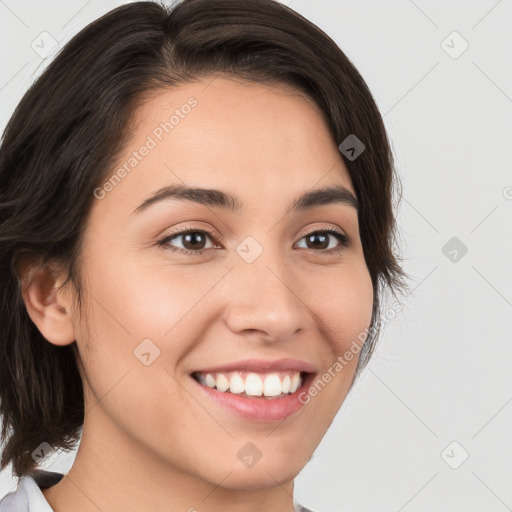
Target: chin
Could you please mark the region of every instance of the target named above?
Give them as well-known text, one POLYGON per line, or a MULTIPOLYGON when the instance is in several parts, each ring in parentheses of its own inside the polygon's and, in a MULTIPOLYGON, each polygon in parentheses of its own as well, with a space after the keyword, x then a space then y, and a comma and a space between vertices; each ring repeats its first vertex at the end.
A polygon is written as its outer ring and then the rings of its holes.
POLYGON ((293 467, 282 465, 278 467, 266 466, 261 466, 258 470, 257 465, 251 468, 237 469, 233 470, 229 477, 224 480, 222 487, 234 490, 258 490, 272 488, 286 483, 294 479, 303 467, 293 467))

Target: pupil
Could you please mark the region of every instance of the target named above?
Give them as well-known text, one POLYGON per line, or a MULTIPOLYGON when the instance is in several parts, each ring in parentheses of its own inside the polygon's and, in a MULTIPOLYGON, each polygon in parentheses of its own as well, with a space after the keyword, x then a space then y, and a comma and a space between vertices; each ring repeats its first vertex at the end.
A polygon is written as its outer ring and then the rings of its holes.
POLYGON ((324 246, 323 245, 328 246, 328 237, 324 235, 318 234, 313 234, 308 237, 308 239, 311 243, 314 239, 321 239, 323 240, 319 243, 313 242, 313 246, 316 247, 317 247, 320 245, 324 246), (327 241, 327 245, 326 244, 327 241))
MULTIPOLYGON (((193 249, 197 249, 198 247, 197 242, 200 246, 201 245, 201 241, 202 233, 195 232, 193 233, 189 233, 185 235, 185 240, 184 244, 186 248, 186 244, 191 244, 191 248, 193 249)), ((199 247, 200 249, 203 247, 199 247)))

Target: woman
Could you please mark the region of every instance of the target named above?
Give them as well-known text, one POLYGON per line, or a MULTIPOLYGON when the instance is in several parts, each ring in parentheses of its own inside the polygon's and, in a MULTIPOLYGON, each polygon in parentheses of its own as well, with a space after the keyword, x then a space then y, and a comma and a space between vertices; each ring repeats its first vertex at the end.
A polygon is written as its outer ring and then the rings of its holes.
POLYGON ((381 117, 363 78, 327 34, 290 9, 272 0, 185 0, 171 8, 152 2, 137 2, 114 9, 85 28, 68 43, 23 98, 7 126, 0 151, 0 278, 2 282, 0 391, 3 432, 2 470, 12 461, 19 488, 0 502, 0 510, 98 511, 307 511, 293 497, 293 479, 308 462, 374 349, 378 334, 380 299, 386 286, 394 293, 404 287, 405 274, 392 251, 396 225, 392 204, 394 177, 392 156, 381 117), (36 468, 53 450, 72 449, 80 441, 74 464, 66 475, 36 468))

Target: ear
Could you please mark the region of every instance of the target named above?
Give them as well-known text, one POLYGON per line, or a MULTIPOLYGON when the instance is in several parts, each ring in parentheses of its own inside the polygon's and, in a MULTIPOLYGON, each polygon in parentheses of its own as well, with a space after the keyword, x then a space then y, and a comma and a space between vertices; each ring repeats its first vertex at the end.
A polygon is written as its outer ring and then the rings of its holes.
POLYGON ((28 314, 44 338, 54 345, 64 346, 73 343, 76 339, 71 314, 71 302, 64 290, 57 290, 65 279, 63 274, 56 273, 46 266, 41 266, 34 262, 34 258, 26 257, 17 263, 17 272, 22 284, 22 294, 28 314))

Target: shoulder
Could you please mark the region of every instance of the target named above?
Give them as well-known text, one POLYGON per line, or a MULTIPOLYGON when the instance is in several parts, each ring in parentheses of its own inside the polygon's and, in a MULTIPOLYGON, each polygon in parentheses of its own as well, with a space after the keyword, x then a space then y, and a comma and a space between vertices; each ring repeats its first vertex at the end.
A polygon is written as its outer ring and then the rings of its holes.
POLYGON ((34 510, 41 512, 53 512, 50 506, 43 495, 42 490, 55 484, 63 477, 63 474, 42 470, 36 470, 29 475, 24 475, 19 479, 17 489, 4 496, 0 501, 0 512, 28 512, 34 510))

